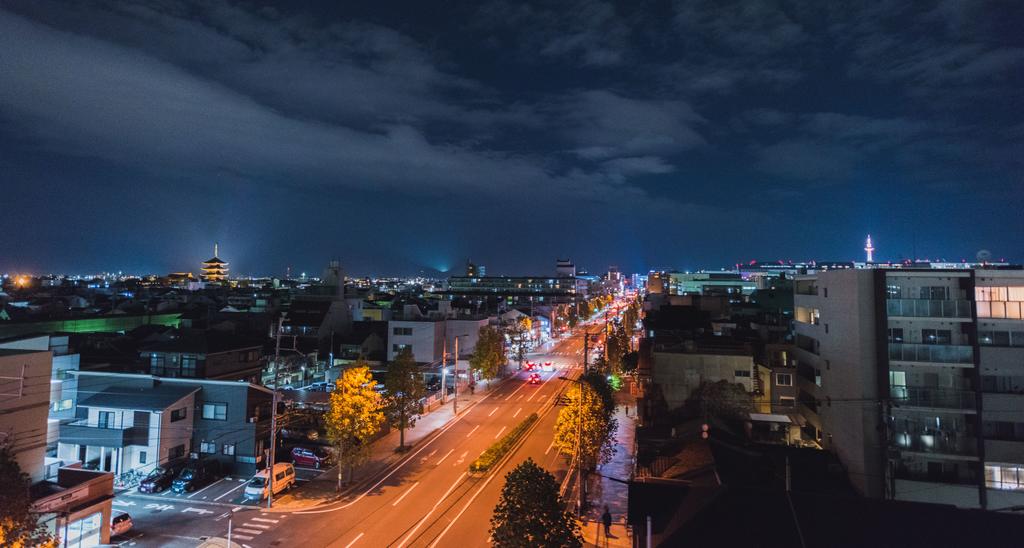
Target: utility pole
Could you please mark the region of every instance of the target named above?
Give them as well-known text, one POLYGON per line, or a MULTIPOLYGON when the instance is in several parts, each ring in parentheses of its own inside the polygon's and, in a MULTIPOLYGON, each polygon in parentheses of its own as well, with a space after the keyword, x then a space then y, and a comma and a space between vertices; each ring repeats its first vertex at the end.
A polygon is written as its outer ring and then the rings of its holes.
POLYGON ((583 477, 584 471, 582 459, 582 427, 584 408, 583 402, 584 394, 584 387, 582 381, 577 380, 579 393, 578 404, 579 410, 579 414, 577 418, 577 442, 576 446, 577 460, 577 489, 578 493, 577 508, 577 516, 581 518, 585 501, 584 490, 584 481, 583 477))
POLYGON ((453 362, 454 366, 454 376, 453 385, 454 389, 453 406, 453 414, 457 415, 458 376, 459 345, 459 336, 456 336, 454 343, 454 358, 453 362))
POLYGON ((584 376, 587 373, 589 357, 589 339, 590 335, 588 331, 584 330, 584 341, 583 364, 583 372, 584 376))
POLYGON ((447 336, 443 343, 443 348, 441 364, 441 386, 440 390, 441 392, 441 404, 446 403, 446 384, 445 380, 446 374, 447 346, 447 336))
POLYGON ((285 317, 283 313, 279 318, 277 329, 276 338, 274 366, 274 386, 272 400, 271 418, 270 447, 268 463, 267 467, 268 473, 268 485, 267 508, 272 508, 274 472, 274 464, 276 456, 277 405, 280 365, 280 350, 281 334, 285 317))

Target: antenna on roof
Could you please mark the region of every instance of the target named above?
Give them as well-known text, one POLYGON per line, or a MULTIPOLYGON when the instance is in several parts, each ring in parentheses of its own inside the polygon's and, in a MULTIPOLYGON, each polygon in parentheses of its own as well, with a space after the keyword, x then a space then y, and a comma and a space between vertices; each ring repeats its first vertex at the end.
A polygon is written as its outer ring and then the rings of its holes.
POLYGON ((218 249, 219 244, 217 243, 215 243, 214 250, 214 257, 218 257, 219 256, 218 249))

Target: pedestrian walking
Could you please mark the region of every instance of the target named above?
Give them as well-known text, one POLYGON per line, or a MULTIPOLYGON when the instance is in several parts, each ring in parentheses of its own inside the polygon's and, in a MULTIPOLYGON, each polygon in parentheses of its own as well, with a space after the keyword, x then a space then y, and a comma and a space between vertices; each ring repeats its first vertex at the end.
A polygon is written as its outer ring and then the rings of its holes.
POLYGON ((604 526, 606 540, 610 535, 610 527, 612 523, 612 517, 609 508, 606 504, 604 507, 604 512, 602 515, 602 522, 604 526))

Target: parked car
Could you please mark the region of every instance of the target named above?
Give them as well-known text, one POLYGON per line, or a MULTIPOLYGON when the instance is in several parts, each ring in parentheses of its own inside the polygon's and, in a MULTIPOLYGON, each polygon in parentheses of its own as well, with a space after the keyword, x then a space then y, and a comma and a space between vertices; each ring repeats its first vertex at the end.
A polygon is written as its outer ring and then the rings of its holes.
POLYGON ((555 369, 552 362, 550 361, 545 361, 542 367, 542 371, 547 372, 551 372, 555 369))
POLYGON ((296 466, 304 466, 318 468, 325 463, 326 459, 318 454, 313 450, 302 447, 295 447, 291 450, 291 454, 293 462, 296 466))
POLYGON ((133 528, 133 521, 130 515, 124 511, 120 513, 112 514, 111 519, 110 530, 112 536, 123 535, 133 528))
POLYGON ((185 465, 185 461, 178 461, 165 464, 156 468, 140 481, 138 488, 139 493, 159 493, 171 487, 174 479, 185 465))
POLYGON ((172 483, 172 488, 175 493, 179 493, 191 492, 204 487, 216 480, 219 476, 219 462, 211 459, 192 460, 184 467, 172 483))
MULTIPOLYGON (((293 465, 289 463, 276 463, 273 467, 274 474, 273 487, 273 492, 276 495, 293 487, 295 483, 295 471, 293 465)), ((246 485, 244 492, 244 498, 254 500, 262 500, 267 497, 269 490, 269 471, 265 469, 257 473, 246 485)))

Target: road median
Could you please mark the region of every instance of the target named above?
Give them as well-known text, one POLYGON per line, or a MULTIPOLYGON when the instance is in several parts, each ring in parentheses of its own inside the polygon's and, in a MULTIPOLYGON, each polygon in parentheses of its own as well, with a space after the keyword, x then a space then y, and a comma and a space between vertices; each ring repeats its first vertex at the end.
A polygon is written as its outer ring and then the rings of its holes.
POLYGON ((539 418, 538 413, 531 413, 530 415, 497 442, 493 444, 471 463, 469 469, 471 474, 478 475, 485 474, 506 455, 515 447, 516 443, 539 418))

